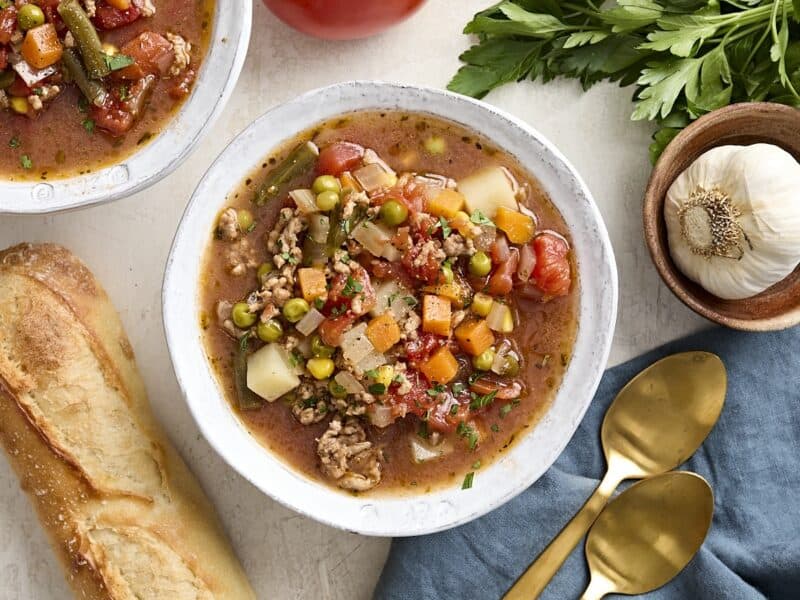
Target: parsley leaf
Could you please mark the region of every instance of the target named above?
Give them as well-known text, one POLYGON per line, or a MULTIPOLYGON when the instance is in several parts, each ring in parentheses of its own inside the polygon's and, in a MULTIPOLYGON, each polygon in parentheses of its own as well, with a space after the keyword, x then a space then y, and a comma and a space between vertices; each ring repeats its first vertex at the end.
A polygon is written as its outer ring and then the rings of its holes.
POLYGON ((15 135, 15 136, 10 139, 8 145, 10 148, 15 149, 20 147, 21 146, 21 142, 18 136, 15 135))
POLYGON ((468 472, 465 476, 462 485, 461 489, 466 490, 472 488, 475 474, 474 472, 468 472))
POLYGON ((475 224, 480 225, 486 225, 494 227, 495 226, 494 222, 489 219, 479 210, 474 210, 470 216, 470 221, 475 224))
POLYGON ((460 422, 457 427, 456 431, 458 435, 467 441, 470 451, 474 451, 477 446, 480 437, 473 427, 463 422, 460 422))
POLYGON ((33 167, 33 164, 30 158, 27 154, 23 154, 20 158, 20 163, 21 165, 24 169, 29 170, 33 167))
POLYGON ((485 407, 490 405, 494 400, 499 390, 494 390, 484 395, 480 395, 473 393, 471 395, 470 410, 478 410, 485 407))
POLYGON ((135 62, 133 58, 129 56, 121 54, 112 55, 104 54, 102 56, 107 66, 111 71, 115 71, 123 69, 131 65, 135 62))
POLYGON ((352 276, 348 276, 344 287, 342 291, 342 296, 349 298, 351 298, 363 290, 363 285, 359 282, 352 278, 352 276))
POLYGON ((440 216, 439 219, 439 223, 441 227, 442 231, 443 239, 447 239, 452 232, 452 229, 445 218, 440 216))
POLYGON ((82 123, 84 129, 90 134, 94 134, 95 128, 95 121, 91 119, 85 119, 82 123))
POLYGON ((368 386, 368 390, 371 394, 376 395, 381 395, 385 394, 386 390, 385 384, 381 383, 374 383, 368 386))

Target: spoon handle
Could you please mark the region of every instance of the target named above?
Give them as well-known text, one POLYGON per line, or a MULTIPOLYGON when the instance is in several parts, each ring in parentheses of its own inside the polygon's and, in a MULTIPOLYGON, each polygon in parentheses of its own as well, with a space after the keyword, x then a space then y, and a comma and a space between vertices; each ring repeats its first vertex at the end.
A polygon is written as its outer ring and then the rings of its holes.
POLYGON ((607 503, 613 492, 619 484, 620 478, 608 471, 598 487, 580 510, 552 541, 539 556, 520 577, 506 594, 503 600, 532 600, 540 595, 566 559, 587 532, 607 503))

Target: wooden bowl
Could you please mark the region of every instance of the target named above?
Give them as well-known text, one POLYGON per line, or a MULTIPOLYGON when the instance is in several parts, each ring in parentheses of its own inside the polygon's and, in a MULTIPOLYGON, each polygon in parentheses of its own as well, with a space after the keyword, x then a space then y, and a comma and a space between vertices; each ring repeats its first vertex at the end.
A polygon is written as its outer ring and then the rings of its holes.
POLYGON ((800 162, 800 110, 782 105, 769 103, 742 103, 729 106, 705 115, 682 131, 668 146, 658 161, 649 180, 644 201, 644 227, 646 242, 653 261, 661 277, 676 296, 695 312, 710 320, 731 328, 752 331, 764 331, 784 329, 800 323, 800 266, 784 279, 756 296, 741 300, 723 300, 708 292, 680 272, 670 256, 666 227, 663 212, 666 194, 673 182, 692 162, 709 149, 723 145, 748 145, 761 142, 774 144, 784 149, 800 162))

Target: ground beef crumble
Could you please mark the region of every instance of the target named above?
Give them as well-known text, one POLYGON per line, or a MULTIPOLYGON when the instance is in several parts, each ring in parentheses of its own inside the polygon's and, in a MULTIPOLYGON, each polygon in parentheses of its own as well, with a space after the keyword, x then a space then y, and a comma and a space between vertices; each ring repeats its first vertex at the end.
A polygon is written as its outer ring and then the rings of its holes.
POLYGON ((381 481, 381 451, 368 440, 363 426, 357 418, 348 418, 343 424, 340 417, 336 417, 329 423, 327 431, 317 440, 317 452, 323 473, 335 481, 339 487, 355 491, 365 491, 376 486, 381 481))

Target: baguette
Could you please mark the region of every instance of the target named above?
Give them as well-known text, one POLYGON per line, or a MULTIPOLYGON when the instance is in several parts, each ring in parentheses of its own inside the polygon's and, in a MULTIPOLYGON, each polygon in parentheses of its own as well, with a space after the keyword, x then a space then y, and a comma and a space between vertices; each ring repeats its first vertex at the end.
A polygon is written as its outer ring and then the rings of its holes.
POLYGON ((248 600, 256 597, 202 490, 152 417, 131 347, 115 309, 89 270, 68 251, 58 246, 23 244, 0 252, 0 440, 19 479, 34 504, 77 598, 125 600, 248 600))

